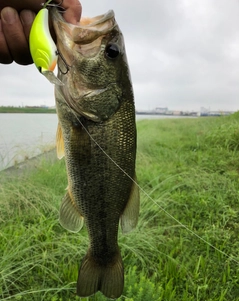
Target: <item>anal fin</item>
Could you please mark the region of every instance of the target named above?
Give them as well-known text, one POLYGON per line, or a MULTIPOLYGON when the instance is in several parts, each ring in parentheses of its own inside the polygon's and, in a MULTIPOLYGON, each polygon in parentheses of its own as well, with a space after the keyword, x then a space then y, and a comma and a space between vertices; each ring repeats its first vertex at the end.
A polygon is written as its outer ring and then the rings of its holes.
POLYGON ((140 198, 139 189, 137 185, 136 184, 136 176, 134 177, 134 181, 132 184, 130 196, 127 204, 121 217, 121 225, 122 231, 124 234, 129 232, 135 228, 137 224, 138 220, 140 204, 140 198))
POLYGON ((83 216, 80 213, 77 207, 77 205, 70 194, 68 190, 62 201, 62 203, 60 209, 59 220, 61 225, 66 229, 72 232, 76 232, 80 231, 83 226, 84 220, 83 216))

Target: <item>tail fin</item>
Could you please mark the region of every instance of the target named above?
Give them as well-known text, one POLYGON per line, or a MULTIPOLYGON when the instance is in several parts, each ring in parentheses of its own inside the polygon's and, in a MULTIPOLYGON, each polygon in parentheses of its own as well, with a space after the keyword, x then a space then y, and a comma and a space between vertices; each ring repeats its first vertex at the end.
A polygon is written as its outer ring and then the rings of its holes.
POLYGON ((123 291, 124 285, 124 272, 122 259, 119 251, 115 257, 106 265, 98 264, 95 259, 91 256, 89 250, 82 262, 79 272, 77 284, 77 295, 81 297, 86 297, 90 296, 94 294, 98 291, 100 291, 108 298, 114 299, 120 297, 123 291))

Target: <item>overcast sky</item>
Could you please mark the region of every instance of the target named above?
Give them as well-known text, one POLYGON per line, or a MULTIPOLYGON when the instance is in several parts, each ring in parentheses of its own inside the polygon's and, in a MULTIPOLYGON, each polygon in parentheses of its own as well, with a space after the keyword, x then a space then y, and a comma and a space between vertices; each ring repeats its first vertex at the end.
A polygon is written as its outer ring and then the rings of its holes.
MULTIPOLYGON (((215 110, 229 110, 234 111, 239 110, 239 0, 151 0, 145 1, 113 0, 82 0, 83 15, 92 17, 104 13, 110 9, 115 11, 116 19, 125 37, 126 49, 131 72, 137 109, 153 109, 157 107, 167 107, 172 110, 195 110, 200 111, 201 106, 215 110)), ((0 65, 0 105, 54 105, 53 86, 36 70, 35 66, 19 66, 15 64, 9 65, 0 65)))

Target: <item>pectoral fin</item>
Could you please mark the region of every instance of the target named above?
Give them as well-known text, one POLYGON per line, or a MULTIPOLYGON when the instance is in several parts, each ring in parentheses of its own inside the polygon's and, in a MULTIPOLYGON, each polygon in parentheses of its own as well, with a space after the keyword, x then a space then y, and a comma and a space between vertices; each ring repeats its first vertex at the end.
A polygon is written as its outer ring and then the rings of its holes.
MULTIPOLYGON (((121 217, 121 225, 122 231, 124 234, 131 231, 132 230, 136 227, 138 220, 139 213, 140 201, 139 189, 135 182, 133 182, 132 185, 130 196, 127 204, 121 217)), ((136 176, 133 178, 136 179, 136 176)))
POLYGON ((58 124, 56 136, 56 143, 57 155, 58 159, 62 159, 63 158, 65 154, 64 153, 64 143, 62 130, 60 124, 58 124))
POLYGON ((83 225, 84 220, 82 215, 80 213, 76 203, 75 202, 68 190, 63 200, 60 209, 60 213, 59 220, 61 225, 66 229, 72 232, 76 232, 80 231, 83 225))

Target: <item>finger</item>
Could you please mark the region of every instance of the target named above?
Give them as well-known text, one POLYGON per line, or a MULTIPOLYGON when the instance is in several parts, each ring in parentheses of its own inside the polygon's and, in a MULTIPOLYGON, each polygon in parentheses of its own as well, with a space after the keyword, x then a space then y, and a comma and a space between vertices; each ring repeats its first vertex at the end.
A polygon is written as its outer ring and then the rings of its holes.
POLYGON ((35 17, 35 13, 29 10, 24 10, 20 12, 20 18, 23 28, 25 36, 27 41, 29 41, 29 37, 32 23, 33 23, 35 17))
POLYGON ((19 64, 26 65, 32 63, 32 61, 29 49, 28 42, 25 36, 23 26, 19 18, 18 14, 16 10, 10 7, 6 7, 1 11, 2 27, 3 32, 7 43, 8 48, 14 61, 19 64))
POLYGON ((0 0, 0 10, 4 8, 5 7, 12 7, 16 9, 19 12, 24 9, 28 9, 34 11, 34 12, 38 12, 42 7, 42 3, 46 1, 44 0, 26 0, 22 1, 18 0, 0 0))
POLYGON ((77 24, 80 20, 82 11, 82 7, 80 2, 77 0, 63 0, 62 4, 61 5, 65 10, 64 14, 63 15, 65 20, 70 23, 75 24, 77 24))
POLYGON ((2 30, 2 22, 0 18, 0 63, 7 64, 8 64, 12 63, 13 59, 12 58, 9 50, 7 44, 4 34, 2 30))

